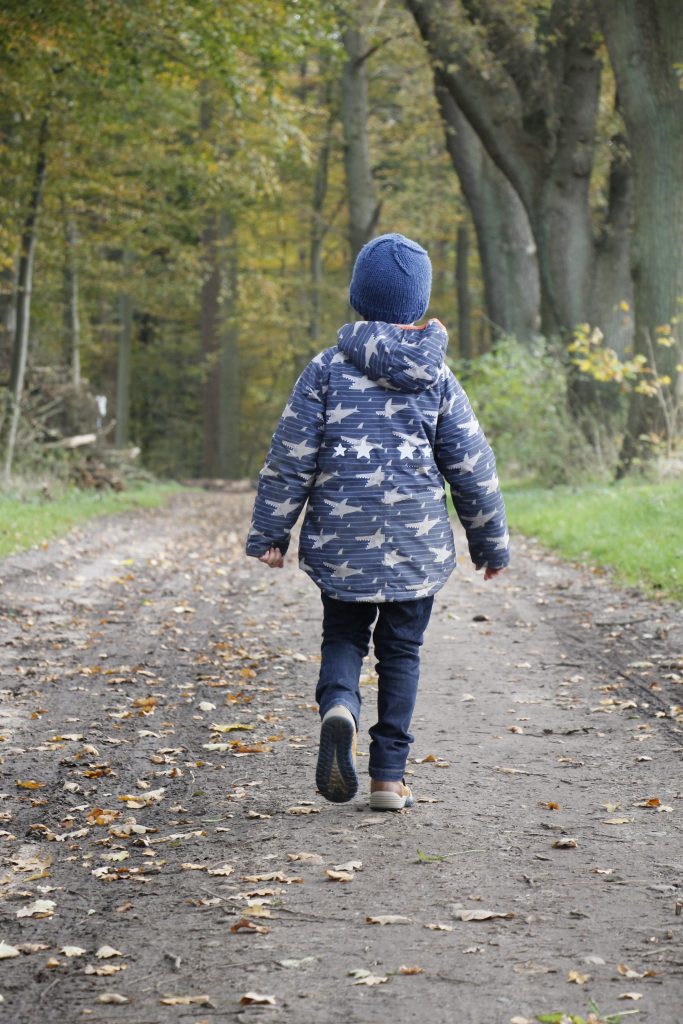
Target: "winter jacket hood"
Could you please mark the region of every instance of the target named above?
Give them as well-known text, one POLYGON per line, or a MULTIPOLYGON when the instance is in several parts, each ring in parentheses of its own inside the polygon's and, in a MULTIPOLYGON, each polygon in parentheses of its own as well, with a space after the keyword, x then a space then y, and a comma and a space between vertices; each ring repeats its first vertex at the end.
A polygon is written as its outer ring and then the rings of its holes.
POLYGON ((448 338, 446 330, 438 320, 431 320, 425 327, 419 328, 376 322, 359 322, 342 326, 338 333, 338 347, 362 373, 385 388, 415 394, 433 387, 440 379, 448 338))

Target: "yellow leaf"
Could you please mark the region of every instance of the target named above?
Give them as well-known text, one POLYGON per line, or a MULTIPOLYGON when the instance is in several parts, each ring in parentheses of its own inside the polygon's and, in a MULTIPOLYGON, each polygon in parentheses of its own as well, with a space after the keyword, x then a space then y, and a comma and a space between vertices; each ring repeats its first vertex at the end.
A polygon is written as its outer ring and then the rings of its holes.
POLYGON ((256 725, 250 724, 237 723, 219 724, 213 723, 210 727, 211 730, 220 733, 228 733, 234 731, 253 731, 256 725))
POLYGON ((575 983, 579 985, 584 985, 592 977, 588 974, 583 974, 576 970, 572 970, 568 972, 567 977, 568 982, 575 983))
POLYGON ((351 882, 354 878, 354 873, 351 871, 344 871, 340 870, 326 869, 325 873, 331 881, 346 882, 351 882))
POLYGON ((160 999, 160 1004, 166 1006, 185 1006, 189 1005, 212 1006, 209 995, 204 994, 195 996, 165 996, 160 999))
POLYGON ((17 787, 22 789, 35 790, 43 788, 46 786, 46 782, 40 782, 33 780, 27 780, 23 781, 19 780, 16 783, 17 787))
POLYGON ((424 972, 424 968, 417 966, 407 966, 403 965, 398 968, 398 973, 405 975, 414 975, 419 974, 424 972))

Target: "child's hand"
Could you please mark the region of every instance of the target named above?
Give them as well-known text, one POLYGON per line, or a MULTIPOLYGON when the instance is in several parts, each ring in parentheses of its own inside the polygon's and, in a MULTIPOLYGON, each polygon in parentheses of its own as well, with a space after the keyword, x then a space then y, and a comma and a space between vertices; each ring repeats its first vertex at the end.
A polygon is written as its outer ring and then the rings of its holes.
MULTIPOLYGON (((488 580, 493 578, 499 575, 503 572, 505 567, 495 569, 487 566, 485 569, 484 580, 488 580)), ((480 565, 481 566, 476 566, 476 571, 480 571, 484 567, 480 565)))
POLYGON ((272 547, 258 559, 263 562, 271 568, 282 568, 284 565, 284 557, 281 553, 279 547, 272 547))

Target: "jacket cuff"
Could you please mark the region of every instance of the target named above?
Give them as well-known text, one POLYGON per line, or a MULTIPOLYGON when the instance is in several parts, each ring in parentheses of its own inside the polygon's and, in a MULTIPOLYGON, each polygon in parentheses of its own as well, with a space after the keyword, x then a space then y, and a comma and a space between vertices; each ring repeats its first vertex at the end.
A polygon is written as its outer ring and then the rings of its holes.
POLYGON ((272 547, 277 547, 283 556, 287 553, 291 539, 290 535, 285 537, 277 538, 272 540, 258 537, 249 539, 246 545, 246 555, 254 557, 259 557, 266 553, 272 547))

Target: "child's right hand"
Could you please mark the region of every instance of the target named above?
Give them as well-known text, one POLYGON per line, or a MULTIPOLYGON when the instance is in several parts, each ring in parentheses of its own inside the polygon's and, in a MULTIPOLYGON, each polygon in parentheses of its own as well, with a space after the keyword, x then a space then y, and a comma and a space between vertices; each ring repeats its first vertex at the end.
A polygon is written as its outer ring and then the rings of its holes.
MULTIPOLYGON (((484 573, 484 580, 488 580, 494 578, 502 573, 505 569, 505 567, 494 569, 487 566, 484 573)), ((480 571, 484 566, 476 566, 476 571, 480 571)))
POLYGON ((284 564, 284 557, 281 553, 279 547, 271 547, 267 552, 259 557, 259 560, 263 562, 271 568, 283 568, 284 564))

